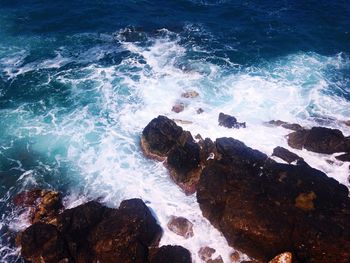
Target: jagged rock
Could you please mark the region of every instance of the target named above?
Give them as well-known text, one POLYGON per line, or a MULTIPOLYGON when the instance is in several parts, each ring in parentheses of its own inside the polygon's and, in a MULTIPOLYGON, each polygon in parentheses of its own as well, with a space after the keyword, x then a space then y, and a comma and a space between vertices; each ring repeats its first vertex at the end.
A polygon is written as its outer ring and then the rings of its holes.
POLYGON ((33 223, 41 221, 54 224, 57 216, 60 211, 63 207, 61 194, 58 192, 50 190, 35 189, 30 191, 25 191, 20 193, 14 197, 13 202, 16 206, 19 206, 30 209, 30 222, 33 223))
POLYGON ((163 116, 159 116, 158 118, 152 120, 146 127, 143 132, 143 135, 141 141, 141 146, 145 154, 148 156, 167 161, 166 164, 169 169, 169 172, 173 180, 184 190, 186 194, 191 194, 195 192, 196 185, 198 181, 201 169, 200 162, 200 147, 194 140, 190 132, 184 131, 171 120, 163 116))
POLYGON ((216 139, 216 146, 221 158, 215 160, 203 170, 197 188, 197 199, 204 216, 209 219, 212 224, 222 231, 229 244, 239 249, 254 259, 266 262, 282 251, 293 251, 296 260, 302 262, 350 262, 350 201, 348 195, 348 189, 323 173, 310 167, 304 162, 298 162, 297 166, 273 162, 263 154, 246 146, 237 140, 226 138, 216 139))
POLYGON ((193 224, 187 219, 183 217, 178 217, 172 216, 169 221, 167 225, 167 226, 169 229, 170 230, 178 235, 182 236, 187 239, 188 238, 193 237, 194 233, 193 232, 193 224))
POLYGON ((331 154, 339 152, 350 152, 350 138, 344 136, 340 130, 335 129, 331 129, 323 127, 314 127, 309 130, 300 130, 292 133, 288 135, 288 142, 289 146, 298 149, 304 148, 310 151, 327 154, 331 154))
POLYGON ((142 149, 146 156, 160 160, 164 160, 169 152, 173 147, 183 132, 182 128, 180 127, 173 121, 164 116, 159 116, 152 120, 144 129, 142 135, 141 141, 141 145, 142 149))
POLYGON ((219 125, 228 128, 246 128, 246 124, 245 122, 241 123, 237 122, 237 119, 234 117, 220 112, 218 120, 219 124, 219 125))
POLYGON ((283 128, 292 130, 296 131, 301 130, 304 128, 301 125, 297 124, 293 123, 295 124, 285 122, 280 120, 272 120, 266 123, 269 125, 278 126, 284 127, 283 128))
POLYGON ((237 251, 233 251, 235 252, 231 253, 230 257, 231 261, 231 263, 235 263, 240 261, 240 255, 237 251))
POLYGON ((192 261, 190 252, 186 249, 180 246, 173 246, 167 245, 169 246, 163 246, 156 250, 154 254, 150 256, 150 263, 191 263, 192 261))
POLYGON ((186 98, 194 98, 199 96, 199 93, 193 90, 191 90, 186 92, 185 92, 181 94, 181 97, 186 98))
POLYGON ((114 209, 108 208, 94 201, 66 210, 58 216, 57 222, 57 226, 40 222, 33 224, 22 233, 18 237, 22 255, 25 259, 35 263, 50 262, 76 262, 80 263, 91 262, 95 262, 108 263, 112 262, 123 263, 148 263, 148 251, 149 247, 157 245, 162 232, 160 227, 143 201, 139 199, 131 199, 122 202, 119 209, 114 209))
POLYGON ((269 263, 292 263, 292 253, 288 252, 286 252, 281 254, 280 254, 276 256, 276 257, 269 261, 269 263))
POLYGON ((201 247, 199 251, 198 250, 198 254, 200 258, 200 259, 206 262, 212 258, 212 256, 216 251, 216 250, 210 247, 201 247))
POLYGON ((288 163, 291 163, 299 160, 303 160, 304 159, 300 157, 296 154, 282 147, 278 146, 279 147, 274 148, 273 153, 272 155, 280 158, 288 163))
POLYGON ((179 113, 183 111, 185 107, 184 103, 177 103, 172 107, 172 111, 176 113, 179 113))
POLYGON ((337 158, 335 159, 345 162, 350 162, 350 153, 344 153, 346 154, 342 154, 334 157, 337 158))

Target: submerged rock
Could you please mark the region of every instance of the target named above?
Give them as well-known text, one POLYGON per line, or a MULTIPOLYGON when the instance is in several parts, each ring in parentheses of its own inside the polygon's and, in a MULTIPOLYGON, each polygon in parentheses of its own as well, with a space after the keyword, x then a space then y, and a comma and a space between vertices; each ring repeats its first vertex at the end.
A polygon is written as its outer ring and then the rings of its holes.
POLYGON ((25 191, 20 193, 14 197, 13 202, 16 206, 20 206, 25 208, 29 208, 30 212, 29 214, 31 223, 39 222, 39 221, 43 222, 47 222, 55 224, 56 218, 60 211, 63 207, 61 194, 58 192, 50 190, 35 189, 30 191, 25 191))
POLYGON ((331 154, 339 152, 350 152, 350 138, 344 136, 340 130, 335 129, 331 129, 323 127, 314 127, 309 130, 300 130, 292 133, 288 135, 288 142, 289 146, 293 148, 300 149, 304 148, 310 151, 326 154, 331 154))
POLYGON ((167 226, 169 229, 170 230, 178 235, 182 236, 187 239, 188 238, 193 237, 194 233, 193 232, 193 224, 187 219, 183 217, 178 217, 172 216, 169 221, 167 225, 167 226))
POLYGON ((99 262, 103 263, 116 262, 141 262, 148 263, 148 251, 149 247, 157 245, 161 235, 162 231, 160 227, 143 201, 139 199, 130 199, 122 202, 119 209, 114 209, 108 208, 94 201, 66 210, 58 216, 57 226, 41 222, 35 223, 26 229, 18 238, 21 246, 21 253, 24 258, 32 262, 99 262))
POLYGON ((220 229, 230 244, 243 251, 253 258, 266 262, 282 251, 293 251, 297 260, 303 262, 348 262, 350 258, 350 202, 348 196, 348 189, 323 173, 306 165, 296 165, 280 164, 272 161, 264 154, 250 148, 236 140, 228 138, 221 138, 216 141, 218 152, 222 155, 221 159, 215 160, 203 170, 197 189, 197 198, 204 216, 208 218, 214 226, 220 229))
POLYGON ((302 130, 303 128, 302 126, 298 124, 285 122, 280 120, 272 120, 266 123, 269 125, 278 126, 280 126, 286 129, 294 130, 295 131, 302 130))
POLYGON ((278 146, 279 147, 274 148, 273 153, 272 155, 280 158, 288 163, 291 163, 299 160, 303 160, 304 159, 300 157, 296 154, 282 147, 278 146))
POLYGON ((241 123, 237 122, 237 119, 234 117, 220 112, 218 120, 219 124, 219 125, 228 128, 246 128, 246 124, 245 122, 241 123))
POLYGON ((178 113, 182 112, 185 108, 185 104, 183 103, 177 103, 172 107, 172 111, 176 113, 178 113))
POLYGON ((185 92, 181 94, 181 97, 186 98, 194 98, 199 96, 199 93, 193 90, 191 90, 186 92, 185 92))
POLYGON ((200 258, 200 259, 206 262, 212 258, 212 256, 216 251, 216 250, 210 247, 201 247, 199 251, 198 250, 198 254, 200 258))

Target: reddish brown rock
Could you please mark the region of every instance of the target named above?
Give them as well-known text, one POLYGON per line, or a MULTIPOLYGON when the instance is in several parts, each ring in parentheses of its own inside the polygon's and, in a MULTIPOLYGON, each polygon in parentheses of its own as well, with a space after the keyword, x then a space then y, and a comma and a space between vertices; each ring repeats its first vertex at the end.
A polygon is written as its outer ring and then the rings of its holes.
POLYGON ((180 113, 181 112, 185 109, 185 105, 182 103, 177 103, 172 107, 172 111, 176 113, 180 113))
POLYGON ((187 219, 183 217, 178 217, 172 216, 169 221, 167 225, 167 226, 169 229, 170 230, 178 235, 182 236, 187 239, 188 238, 193 237, 194 233, 193 232, 193 224, 187 219))
POLYGON ((304 163, 297 165, 280 164, 272 161, 265 155, 255 150, 249 148, 237 140, 226 138, 221 138, 216 140, 216 146, 221 159, 215 160, 203 170, 197 189, 197 198, 204 216, 208 218, 214 226, 221 230, 229 243, 254 259, 266 262, 282 251, 293 251, 296 261, 305 262, 348 262, 350 258, 350 201, 348 195, 348 189, 323 173, 310 167, 304 163))
POLYGON ((201 247, 199 251, 198 250, 198 254, 200 258, 200 259, 206 262, 210 259, 212 258, 212 256, 216 251, 216 250, 210 247, 201 247))
POLYGON ((276 256, 276 257, 269 261, 269 263, 292 263, 292 253, 288 252, 286 252, 281 254, 280 254, 276 256))
POLYGON ((13 201, 15 205, 30 209, 30 222, 33 223, 41 221, 42 222, 52 223, 55 224, 56 218, 59 213, 63 207, 61 194, 59 192, 48 190, 35 189, 30 191, 25 191, 19 194, 14 197, 13 201))

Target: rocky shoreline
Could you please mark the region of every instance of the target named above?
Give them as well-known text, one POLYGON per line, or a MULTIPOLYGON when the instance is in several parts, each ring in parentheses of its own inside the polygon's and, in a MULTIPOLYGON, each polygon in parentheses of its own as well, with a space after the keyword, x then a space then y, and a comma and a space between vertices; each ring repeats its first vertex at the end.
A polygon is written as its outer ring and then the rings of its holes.
MULTIPOLYGON (((163 162, 174 182, 188 195, 196 193, 197 199, 203 214, 216 228, 220 230, 230 245, 247 254, 255 262, 350 262, 350 202, 348 189, 322 172, 309 166, 301 157, 282 147, 276 147, 273 154, 287 163, 279 163, 260 151, 250 148, 243 143, 232 138, 204 139, 199 135, 193 137, 191 133, 184 130, 173 121, 164 116, 160 116, 152 120, 144 129, 141 138, 141 147, 145 156, 163 162)), ((17 235, 17 245, 21 247, 21 255, 30 262, 163 262, 192 262, 191 253, 181 246, 158 246, 162 234, 162 230, 153 214, 141 199, 124 200, 118 209, 107 207, 94 200, 71 209, 64 209, 60 193, 53 191, 37 189, 17 195, 13 201, 16 206, 29 209, 29 220, 32 225, 17 235)), ((277 125, 294 131, 286 137, 291 148, 304 148, 308 150, 323 153, 339 153, 338 159, 347 162, 350 151, 350 139, 337 130, 318 127, 307 129, 295 124, 290 124, 280 121, 272 121, 267 125, 277 125)), ((173 216, 167 226, 169 230, 186 239, 193 237, 192 223, 185 218, 173 216)), ((246 123, 238 123, 234 117, 220 113, 218 125, 229 128, 245 128, 246 123)), ((209 247, 204 247, 198 252, 204 263, 223 262, 221 257, 212 258, 213 250, 209 247)), ((240 262, 239 254, 231 254, 231 262, 240 262)))

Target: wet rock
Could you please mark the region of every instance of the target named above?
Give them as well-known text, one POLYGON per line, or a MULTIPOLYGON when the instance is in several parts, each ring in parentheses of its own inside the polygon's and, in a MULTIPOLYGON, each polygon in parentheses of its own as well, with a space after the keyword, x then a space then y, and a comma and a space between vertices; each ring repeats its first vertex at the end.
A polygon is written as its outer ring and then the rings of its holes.
POLYGON ((204 112, 205 111, 201 108, 198 108, 196 112, 198 113, 196 114, 200 114, 204 112))
POLYGON ((25 191, 19 194, 14 197, 13 202, 16 206, 19 206, 30 209, 30 222, 33 223, 41 221, 51 223, 55 223, 57 215, 63 207, 61 194, 58 192, 50 190, 35 189, 30 191, 25 191))
POLYGON ((207 263, 224 263, 221 256, 218 256, 218 257, 214 259, 210 259, 205 262, 207 263))
POLYGON ((292 263, 292 253, 288 252, 286 252, 281 254, 280 254, 276 256, 276 257, 269 261, 269 263, 292 263))
POLYGON ((337 158, 335 159, 345 162, 350 162, 350 153, 344 153, 346 154, 342 154, 334 157, 337 158))
POLYGON ((183 111, 185 107, 186 106, 182 103, 177 103, 172 107, 172 111, 176 113, 179 113, 183 111))
POLYGON ((150 263, 191 263, 192 261, 190 252, 186 249, 180 246, 173 246, 167 245, 169 246, 163 246, 158 249, 157 250, 154 254, 150 256, 150 263))
POLYGON ((144 129, 142 135, 141 141, 141 145, 142 149, 146 156, 160 160, 164 160, 169 152, 173 147, 183 132, 182 128, 180 127, 173 121, 164 116, 159 116, 152 120, 144 129))
POLYGON ((186 98, 195 98, 199 96, 199 93, 193 90, 191 90, 186 92, 185 92, 181 94, 181 97, 186 98))
POLYGON ((221 230, 229 243, 254 259, 266 262, 282 251, 293 251, 296 260, 302 262, 350 262, 350 201, 348 195, 348 189, 323 173, 310 167, 304 162, 299 161, 297 165, 282 164, 271 161, 267 156, 246 146, 237 140, 226 138, 220 138, 216 140, 216 145, 221 158, 215 160, 203 170, 197 188, 197 199, 204 216, 216 227, 221 230))
POLYGON ((246 128, 246 124, 245 122, 241 123, 237 122, 237 119, 234 117, 220 112, 218 120, 219 124, 219 125, 228 128, 246 128))
POLYGON ((304 159, 300 157, 296 154, 282 147, 278 146, 279 147, 274 148, 273 153, 272 155, 280 158, 288 163, 290 163, 294 162, 298 160, 302 160, 304 159))
POLYGON ((231 252, 230 258, 232 263, 235 263, 240 261, 240 256, 239 252, 235 251, 232 253, 231 252))
POLYGON ((272 120, 266 123, 269 125, 278 126, 284 127, 283 128, 292 130, 296 131, 301 130, 304 128, 301 125, 297 124, 290 123, 279 120, 272 120))
POLYGON ((185 120, 177 119, 171 119, 175 122, 181 124, 191 124, 194 122, 185 120))
POLYGON ((294 132, 288 135, 288 142, 289 146, 298 149, 304 148, 310 151, 327 154, 331 154, 339 152, 350 152, 350 138, 344 136, 340 130, 335 129, 331 129, 323 127, 314 127, 309 130, 302 130, 294 132))
POLYGON ((143 135, 141 141, 141 146, 146 156, 147 156, 161 160, 166 160, 166 164, 169 170, 169 172, 173 180, 184 190, 186 194, 190 194, 194 193, 199 177, 201 169, 200 164, 200 147, 194 140, 190 132, 184 131, 171 120, 163 116, 159 116, 158 118, 152 120, 146 127, 143 132, 143 135))
POLYGON ((37 263, 45 262, 50 263, 59 262, 62 260, 71 260, 68 250, 63 238, 60 234, 56 227, 54 225, 38 222, 32 225, 25 230, 22 234, 20 239, 21 251, 22 256, 27 260, 37 263))
POLYGON ((216 251, 216 250, 210 247, 201 247, 199 251, 198 250, 198 254, 200 258, 200 259, 206 262, 212 258, 212 256, 216 251))
POLYGON ((178 235, 182 236, 187 239, 188 238, 193 237, 194 233, 193 232, 193 224, 187 219, 183 217, 178 217, 172 216, 169 221, 167 225, 167 226, 169 229, 170 230, 178 235))
POLYGON ((66 210, 58 216, 57 222, 57 226, 39 222, 32 225, 19 235, 18 240, 21 247, 21 253, 24 258, 32 262, 78 262, 82 263, 87 262, 99 262, 103 263, 116 262, 138 262, 147 263, 149 247, 157 245, 162 232, 160 227, 143 201, 139 199, 130 199, 122 202, 119 209, 114 209, 108 208, 94 201, 66 210))

